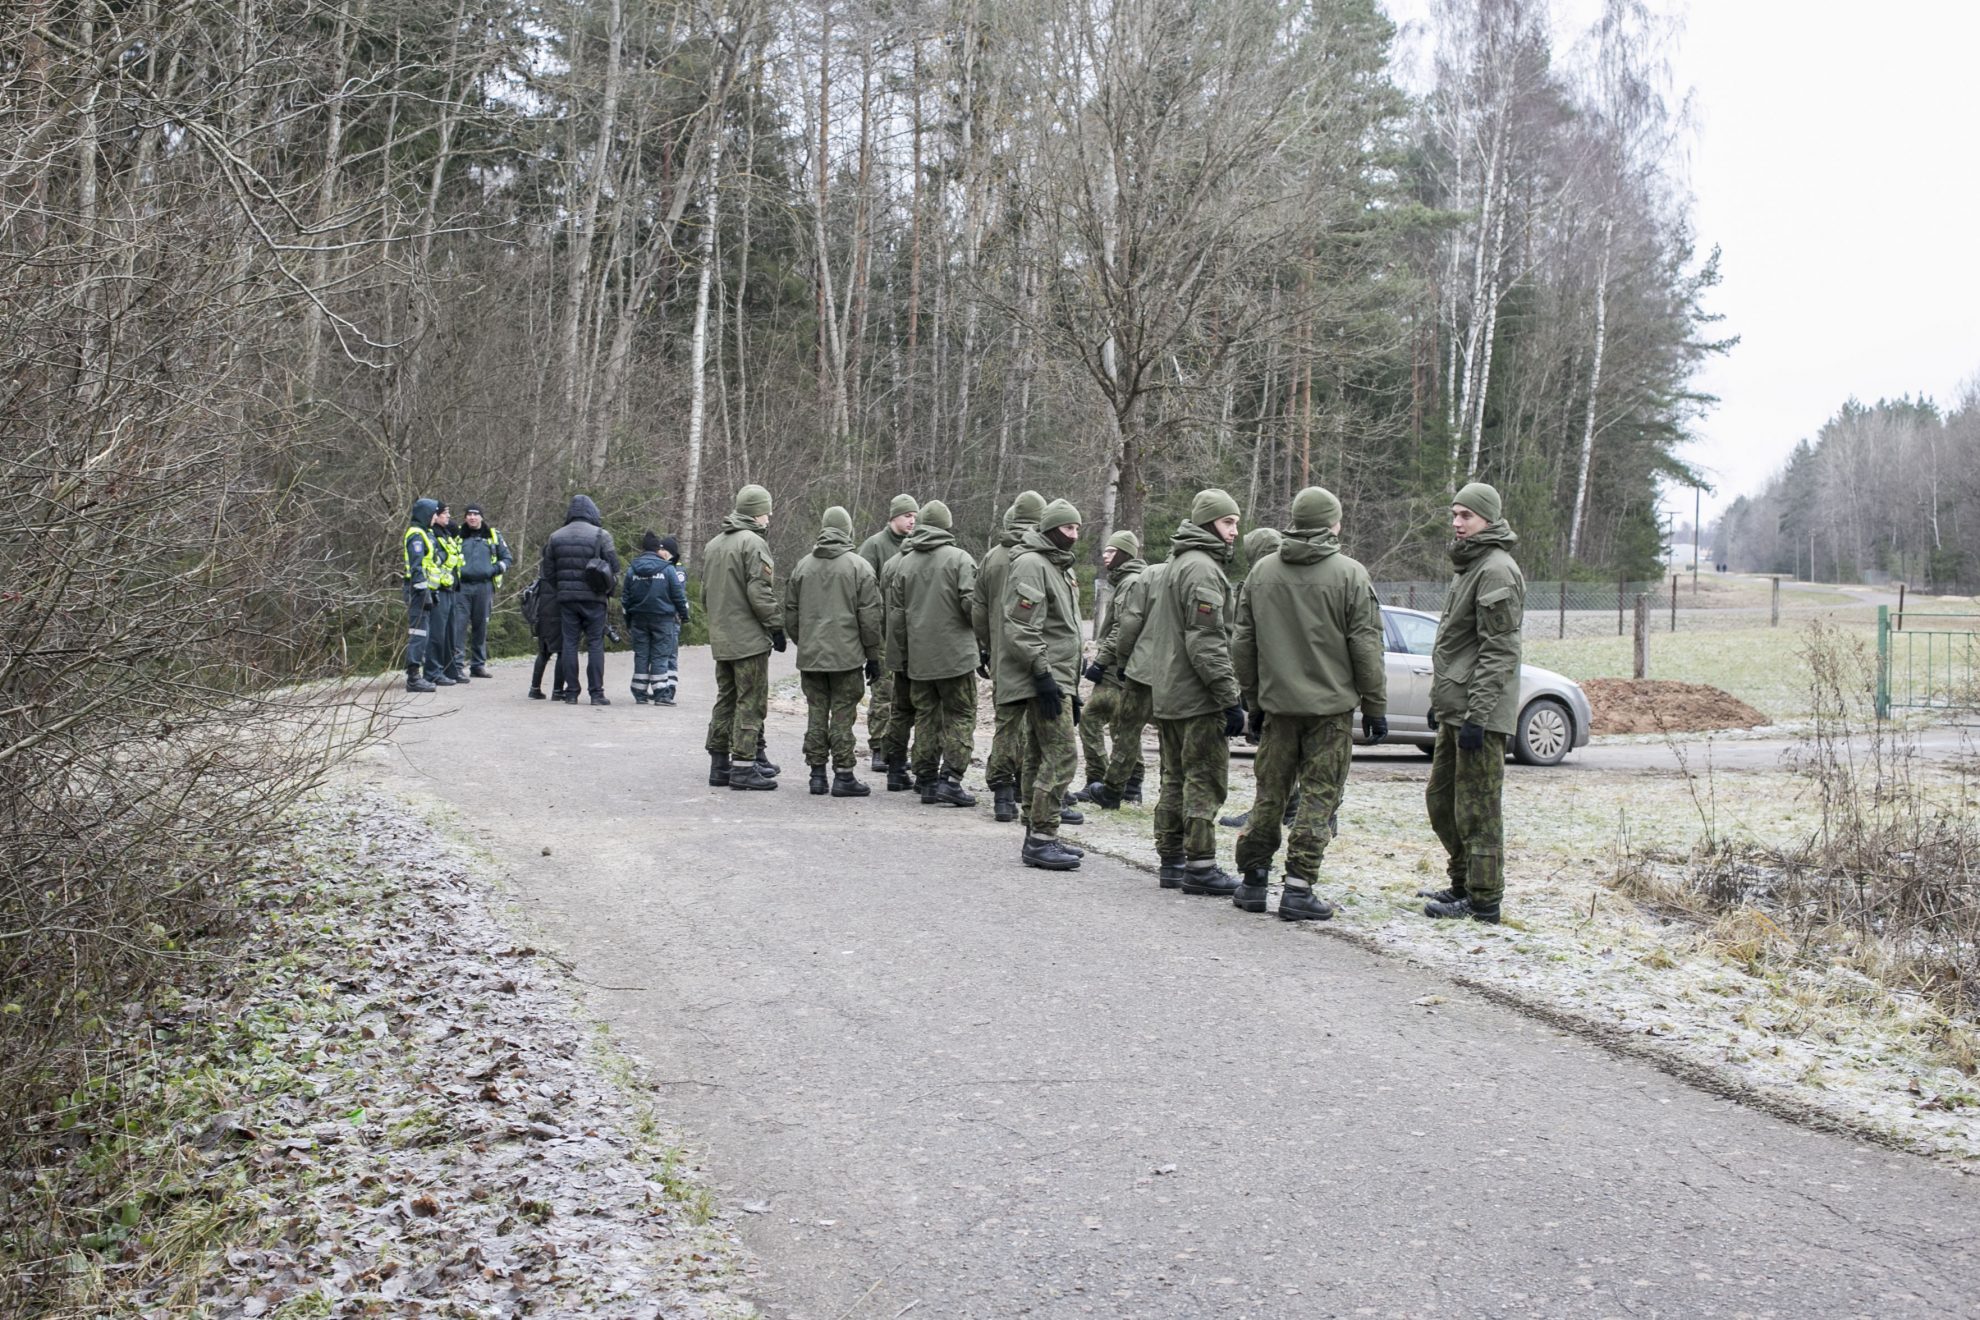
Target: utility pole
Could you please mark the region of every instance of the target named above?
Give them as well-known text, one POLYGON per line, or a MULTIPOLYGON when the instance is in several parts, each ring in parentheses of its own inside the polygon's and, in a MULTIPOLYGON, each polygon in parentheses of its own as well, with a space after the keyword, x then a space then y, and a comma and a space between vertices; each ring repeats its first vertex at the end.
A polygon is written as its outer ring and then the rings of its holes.
POLYGON ((1693 586, 1694 596, 1698 591, 1700 543, 1702 539, 1702 523, 1701 519, 1702 495, 1700 487, 1694 484, 1694 560, 1692 568, 1693 586))

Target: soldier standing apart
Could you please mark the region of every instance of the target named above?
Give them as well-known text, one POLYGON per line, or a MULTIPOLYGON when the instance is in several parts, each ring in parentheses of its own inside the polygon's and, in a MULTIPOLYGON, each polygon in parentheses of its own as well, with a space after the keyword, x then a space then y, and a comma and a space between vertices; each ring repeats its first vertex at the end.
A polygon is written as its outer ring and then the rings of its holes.
POLYGON ((1189 517, 1172 535, 1170 561, 1157 590, 1150 591, 1149 616, 1128 667, 1129 676, 1149 685, 1160 745, 1161 790, 1153 820, 1162 886, 1192 894, 1230 896, 1238 881, 1216 865, 1215 818, 1229 791, 1229 738, 1244 733, 1244 709, 1230 654, 1231 589, 1225 572, 1237 534, 1240 510, 1231 495, 1212 487, 1197 493, 1189 517))
POLYGON ((1292 501, 1293 524, 1276 552, 1254 564, 1238 597, 1232 655, 1236 674, 1254 720, 1262 718, 1262 735, 1255 765, 1257 792, 1250 823, 1237 840, 1236 855, 1242 882, 1232 902, 1249 913, 1266 911, 1270 865, 1280 843, 1282 808, 1297 790, 1300 801, 1290 843, 1278 916, 1286 920, 1326 920, 1335 909, 1312 892, 1331 833, 1327 822, 1337 806, 1350 767, 1353 712, 1359 707, 1370 743, 1386 738, 1386 679, 1380 607, 1365 567, 1339 551, 1341 503, 1329 490, 1309 486, 1292 501))
MULTIPOLYGON (((914 496, 905 493, 895 496, 890 505, 888 523, 861 544, 858 553, 870 566, 884 589, 884 571, 886 564, 900 553, 908 537, 915 530, 920 506, 914 496)), ((887 741, 892 722, 894 687, 890 670, 872 684, 867 714, 868 745, 871 771, 880 772, 887 768, 887 741)))
POLYGON ((451 529, 451 516, 447 503, 440 501, 432 517, 430 528, 438 561, 438 571, 428 578, 436 591, 429 621, 429 638, 424 668, 427 681, 437 686, 451 686, 465 681, 459 663, 459 574, 462 561, 457 534, 451 529))
POLYGON ((708 784, 739 790, 774 791, 777 769, 762 756, 761 740, 767 711, 769 652, 783 652, 787 645, 771 553, 762 533, 773 509, 769 491, 751 483, 738 490, 732 510, 704 554, 704 604, 716 668, 717 692, 705 744, 712 761, 708 784))
POLYGON ((1147 684, 1127 674, 1146 624, 1149 602, 1169 567, 1165 560, 1122 580, 1111 603, 1104 633, 1097 633, 1096 655, 1087 672, 1090 678, 1095 667, 1116 677, 1121 684, 1112 731, 1113 746, 1103 785, 1089 788, 1089 799, 1104 809, 1116 809, 1124 803, 1141 804, 1144 770, 1141 747, 1142 734, 1152 717, 1152 693, 1147 684))
MULTIPOLYGON (((1114 741, 1113 756, 1121 755, 1123 733, 1113 728, 1121 713, 1125 679, 1107 663, 1102 663, 1096 655, 1117 627, 1124 588, 1147 568, 1140 556, 1140 541, 1132 531, 1122 530, 1112 534, 1102 555, 1102 568, 1107 572, 1110 589, 1106 605, 1095 620, 1096 658, 1085 667, 1084 675, 1095 687, 1085 706, 1080 730, 1085 762, 1085 798, 1103 807, 1119 807, 1121 795, 1107 792, 1106 784, 1111 760, 1106 739, 1111 735, 1114 741)), ((1139 769, 1139 746, 1136 742, 1134 761, 1139 769)), ((1138 727, 1130 736, 1139 737, 1138 727)))
POLYGON ((899 655, 900 670, 911 682, 911 703, 915 716, 913 772, 923 804, 975 805, 975 798, 961 786, 973 750, 978 656, 971 616, 977 574, 972 558, 953 542, 950 511, 943 502, 933 499, 920 508, 918 525, 894 565, 886 599, 890 654, 899 655))
POLYGON ((436 596, 436 583, 442 569, 437 540, 431 530, 432 519, 439 506, 437 501, 422 497, 414 502, 402 540, 408 636, 405 660, 407 692, 428 693, 436 690, 435 685, 424 677, 430 634, 430 621, 436 596))
POLYGON ((867 796, 871 788, 855 778, 856 748, 853 725, 866 680, 877 679, 883 640, 883 607, 876 576, 868 562, 854 552, 851 517, 843 507, 827 508, 813 551, 799 560, 786 580, 783 596, 784 630, 793 642, 809 719, 802 750, 810 770, 809 793, 839 797, 867 796), (829 789, 825 778, 828 760, 836 766, 829 789))
POLYGON ((986 764, 986 781, 993 793, 995 820, 1006 823, 1019 819, 1018 790, 1025 754, 1025 715, 1033 692, 1029 671, 1019 664, 1010 665, 1010 682, 1005 681, 1006 626, 1003 607, 1010 563, 1026 533, 1035 527, 1046 506, 1042 495, 1028 489, 1018 495, 1006 514, 995 542, 979 561, 972 619, 979 652, 979 674, 993 681, 993 738, 986 764))
POLYGON ((1452 505, 1453 541, 1449 552, 1456 570, 1432 650, 1431 716, 1438 729, 1426 801, 1431 824, 1448 852, 1449 888, 1425 895, 1427 916, 1499 923, 1504 879, 1502 791, 1507 738, 1513 733, 1518 707, 1525 580, 1510 552, 1518 537, 1503 519, 1500 493, 1487 484, 1471 483, 1457 492, 1452 505))
POLYGON ((465 642, 470 678, 493 678, 488 670, 487 629, 492 609, 493 596, 514 559, 513 552, 499 531, 486 523, 482 509, 472 504, 466 507, 458 544, 462 555, 460 598, 465 614, 465 642))
POLYGON ((1020 856, 1025 865, 1051 870, 1076 870, 1084 853, 1058 840, 1064 795, 1078 766, 1073 717, 1081 649, 1081 622, 1076 584, 1071 569, 1081 516, 1067 500, 1057 499, 1046 506, 1036 528, 1026 532, 1010 563, 1004 609, 1006 653, 997 670, 1000 689, 1007 671, 1029 684, 1032 696, 1024 705, 1027 740, 1020 786, 1025 834, 1020 856))

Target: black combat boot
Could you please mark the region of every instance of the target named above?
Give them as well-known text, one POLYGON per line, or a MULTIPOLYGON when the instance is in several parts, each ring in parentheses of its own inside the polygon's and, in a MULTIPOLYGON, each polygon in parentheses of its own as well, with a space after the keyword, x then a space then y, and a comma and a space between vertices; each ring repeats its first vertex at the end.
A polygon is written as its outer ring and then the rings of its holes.
POLYGON ((885 773, 888 768, 887 758, 882 751, 876 750, 871 753, 869 768, 873 773, 885 773))
POLYGON ((1183 886, 1186 867, 1184 858, 1180 855, 1172 857, 1160 857, 1159 882, 1162 889, 1179 889, 1183 886))
POLYGON ((1041 869, 1060 871, 1076 869, 1082 864, 1080 857, 1064 847, 1056 838, 1027 834, 1021 849, 1021 861, 1025 865, 1041 869))
POLYGON ((1139 805, 1143 802, 1142 792, 1144 771, 1138 764, 1131 774, 1121 794, 1121 798, 1124 803, 1139 805))
POLYGON ((933 791, 934 801, 962 807, 973 807, 976 803, 976 798, 963 787, 957 775, 945 773, 936 780, 933 791))
POLYGON ((540 687, 531 687, 527 694, 529 699, 542 700, 546 700, 546 694, 542 691, 540 687))
POLYGON ((1307 881, 1288 875, 1285 880, 1277 915, 1285 921, 1329 920, 1337 909, 1331 904, 1318 898, 1307 881))
POLYGON ((712 753, 708 782, 709 786, 724 787, 730 783, 732 774, 731 757, 726 753, 712 753))
POLYGON ((1186 865, 1181 887, 1185 894, 1219 897, 1231 897, 1239 887, 1239 879, 1221 870, 1213 860, 1192 861, 1186 865))
POLYGON ((924 775, 916 771, 914 778, 914 788, 917 792, 921 803, 925 805, 935 805, 938 801, 935 791, 938 777, 932 774, 924 775))
POLYGON ((1455 903, 1465 898, 1465 891, 1452 885, 1441 889, 1418 889, 1415 896, 1429 899, 1441 903, 1455 903))
POLYGON ((431 685, 436 687, 457 686, 457 680, 442 674, 426 680, 431 685))
MULTIPOLYGON (((431 693, 437 690, 433 684, 425 680, 418 669, 409 669, 407 675, 405 686, 405 690, 410 693, 431 693)), ((533 690, 532 694, 540 697, 540 693, 533 690)))
POLYGON ((592 693, 589 699, 589 703, 594 706, 608 706, 612 704, 610 699, 601 693, 592 693))
POLYGON ((1232 895, 1232 902, 1235 907, 1248 912, 1263 914, 1267 909, 1269 888, 1269 868, 1259 867, 1242 872, 1242 882, 1232 895))
POLYGON ((470 668, 469 673, 469 677, 477 679, 489 679, 495 676, 483 666, 475 665, 470 668))
POLYGON ((826 767, 822 764, 810 766, 809 792, 813 795, 824 795, 829 792, 826 767))
POLYGON ((1017 820, 1019 814, 1016 798, 1017 789, 1014 785, 1003 784, 993 786, 994 808, 994 819, 1001 823, 1007 823, 1017 820))
POLYGON ((636 689, 631 692, 635 702, 642 705, 648 704, 650 698, 644 690, 636 689))
POLYGON ((732 790, 763 791, 776 790, 779 786, 775 779, 762 774, 757 764, 753 762, 747 762, 731 768, 727 784, 732 790))
POLYGON ((1069 797, 1062 800, 1060 814, 1060 823, 1065 824, 1083 824, 1085 819, 1083 814, 1072 805, 1072 799, 1069 797))
POLYGON ((889 760, 886 765, 886 786, 889 792, 910 791, 916 786, 907 768, 904 760, 889 760))
POLYGON ((781 768, 769 760, 767 756, 767 743, 760 740, 754 763, 756 772, 766 778, 773 778, 780 774, 781 768))
POLYGON ((1433 901, 1424 906, 1425 915, 1432 918, 1453 919, 1467 918, 1489 924, 1501 924, 1501 906, 1497 901, 1487 904, 1477 902, 1466 896, 1451 902, 1433 901))
POLYGON ((1122 795, 1116 793, 1103 782, 1096 782, 1089 785, 1086 791, 1086 800, 1104 810, 1116 810, 1121 806, 1123 799, 1122 795))
POLYGON ((868 796, 872 790, 867 784, 856 779, 853 770, 848 768, 841 768, 835 771, 830 791, 832 797, 861 797, 868 796))
POLYGON ((671 687, 665 687, 655 691, 652 698, 653 703, 657 706, 672 706, 676 704, 675 697, 675 689, 671 687))

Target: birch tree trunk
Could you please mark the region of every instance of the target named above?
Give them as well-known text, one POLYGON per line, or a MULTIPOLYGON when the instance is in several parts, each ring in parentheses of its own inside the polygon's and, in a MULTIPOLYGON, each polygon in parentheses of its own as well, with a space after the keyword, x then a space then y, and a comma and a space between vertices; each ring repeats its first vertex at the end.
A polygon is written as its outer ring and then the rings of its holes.
POLYGON ((691 401, 688 434, 688 454, 682 521, 684 544, 696 546, 706 408, 706 372, 708 312, 714 261, 720 187, 721 134, 717 132, 710 144, 706 214, 699 245, 700 265, 690 359, 691 401))
POLYGON ((1595 291, 1595 320, 1589 385, 1581 438, 1575 496, 1568 540, 1567 557, 1571 563, 1578 553, 1588 491, 1606 341, 1607 315, 1607 287, 1609 279, 1614 226, 1613 217, 1605 217, 1600 262, 1595 291))

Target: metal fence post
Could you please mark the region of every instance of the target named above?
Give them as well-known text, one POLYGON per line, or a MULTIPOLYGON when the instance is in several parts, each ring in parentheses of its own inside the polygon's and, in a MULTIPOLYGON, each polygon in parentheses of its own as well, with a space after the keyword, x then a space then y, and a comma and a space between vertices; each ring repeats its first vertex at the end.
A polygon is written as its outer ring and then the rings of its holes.
POLYGON ((1677 625, 1679 575, 1675 573, 1672 577, 1670 599, 1670 632, 1675 633, 1677 625))
POLYGON ((1565 638, 1565 620, 1567 597, 1567 584, 1564 578, 1559 585, 1559 627, 1558 636, 1561 640, 1565 638))
POLYGON ((1650 628, 1649 621, 1649 593, 1639 593, 1635 600, 1634 677, 1639 680, 1648 678, 1648 658, 1650 628))
POLYGON ((1624 605, 1627 588, 1627 579, 1619 579, 1616 598, 1618 637, 1623 637, 1625 628, 1624 619, 1624 605))
POLYGON ((1781 582, 1780 578, 1777 574, 1772 579, 1770 627, 1778 627, 1780 622, 1781 582))
POLYGON ((1888 719, 1890 708, 1890 651, 1891 635, 1889 606, 1879 605, 1878 610, 1878 655, 1876 675, 1876 715, 1879 720, 1888 719))

